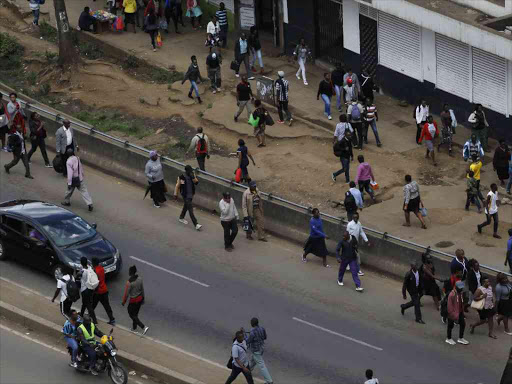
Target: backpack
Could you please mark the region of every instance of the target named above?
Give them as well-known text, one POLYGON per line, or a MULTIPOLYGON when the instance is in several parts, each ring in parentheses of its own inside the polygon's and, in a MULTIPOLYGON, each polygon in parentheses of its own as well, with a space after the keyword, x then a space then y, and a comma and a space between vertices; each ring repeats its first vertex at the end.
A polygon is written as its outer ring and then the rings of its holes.
POLYGON ((87 289, 88 288, 93 290, 96 289, 99 284, 99 280, 97 275, 94 270, 93 270, 90 268, 88 268, 88 274, 87 278, 86 285, 88 285, 87 289))
POLYGON ((345 195, 344 204, 344 206, 347 212, 353 212, 357 210, 357 206, 355 198, 350 191, 347 191, 345 195))
POLYGON ((357 104, 352 104, 351 118, 356 121, 361 119, 361 113, 357 104))
POLYGON ((414 107, 412 116, 415 121, 416 119, 416 112, 419 107, 419 105, 414 107))
POLYGON ((66 286, 67 298, 73 302, 75 302, 80 299, 80 291, 77 284, 74 279, 71 276, 69 280, 59 279, 66 284, 66 286))
POLYGON ((207 154, 208 150, 207 145, 207 143, 204 137, 204 133, 203 136, 196 135, 199 139, 197 143, 196 152, 198 154, 207 154))
POLYGON ((334 143, 333 148, 333 152, 336 157, 341 157, 342 151, 341 141, 338 141, 338 140, 334 143))

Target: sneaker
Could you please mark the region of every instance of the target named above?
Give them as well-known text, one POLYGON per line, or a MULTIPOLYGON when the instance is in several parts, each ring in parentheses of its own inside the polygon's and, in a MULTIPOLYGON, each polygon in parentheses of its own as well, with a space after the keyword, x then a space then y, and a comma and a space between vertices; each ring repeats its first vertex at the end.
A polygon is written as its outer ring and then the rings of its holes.
POLYGON ((340 286, 344 286, 344 283, 339 281, 337 281, 338 285, 340 286))
POLYGON ((2 150, 5 152, 8 152, 8 148, 5 146, 3 148, 2 146, 2 150))
POLYGON ((91 204, 92 205, 88 205, 88 211, 91 212, 93 211, 93 205, 91 204))
MULTIPOLYGON (((156 208, 160 208, 162 207, 158 204, 154 204, 154 207, 156 208)), ((180 221, 181 221, 181 220, 180 219, 180 221)))
POLYGON ((239 74, 235 74, 235 75, 238 79, 240 75, 239 74))
POLYGON ((109 325, 113 325, 113 327, 116 323, 115 319, 112 320, 108 322, 109 325))
POLYGON ((153 52, 156 52, 156 48, 153 48, 153 52))
POLYGON ((69 366, 73 368, 77 368, 77 363, 75 362, 71 362, 70 361, 69 366))
POLYGON ((308 86, 308 82, 305 81, 304 84, 306 86, 308 86))
POLYGON ((510 336, 512 336, 512 332, 510 332, 504 331, 504 333, 510 336))
POLYGON ((364 272, 361 271, 361 269, 358 273, 359 276, 364 276, 364 272))
POLYGON ((291 119, 288 121, 288 125, 291 126, 292 126, 293 119, 291 119))
POLYGON ((328 115, 328 120, 332 120, 332 116, 330 115, 328 115))
POLYGON ((253 80, 256 78, 253 76, 251 76, 247 79, 249 80, 253 80))
POLYGON ((445 342, 450 345, 456 345, 456 342, 452 339, 446 339, 445 342))
POLYGON ((285 121, 281 120, 276 121, 280 124, 284 124, 284 122, 285 121))
POLYGON ((142 334, 145 335, 149 329, 149 328, 150 327, 146 326, 143 331, 142 334))
POLYGON ((300 80, 301 80, 301 79, 300 75, 298 75, 296 74, 297 79, 300 80))
POLYGON ((203 225, 197 224, 195 227, 196 230, 199 231, 201 230, 202 226, 203 225))
POLYGON ((98 372, 94 369, 91 368, 90 371, 92 375, 97 376, 98 376, 98 372))
POLYGON ((477 225, 477 230, 480 235, 482 233, 482 229, 480 225, 477 225))
POLYGON ((63 201, 61 204, 64 206, 71 206, 70 202, 63 201))
POLYGON ((356 287, 356 289, 355 290, 359 292, 363 292, 364 290, 364 288, 360 287, 356 287))
POLYGON ((135 334, 138 334, 137 329, 130 329, 130 333, 131 332, 135 334))
POLYGON ((216 90, 212 90, 212 93, 215 94, 218 92, 216 90))
POLYGON ((186 225, 188 224, 188 221, 184 219, 179 219, 179 222, 186 225))
POLYGON ((336 183, 336 177, 334 173, 332 173, 331 177, 334 183, 335 181, 336 183))
POLYGON ((462 338, 459 338, 457 341, 457 343, 464 345, 468 345, 469 343, 466 339, 462 338))
POLYGON ((52 168, 54 167, 50 164, 46 164, 45 167, 48 168, 52 168))

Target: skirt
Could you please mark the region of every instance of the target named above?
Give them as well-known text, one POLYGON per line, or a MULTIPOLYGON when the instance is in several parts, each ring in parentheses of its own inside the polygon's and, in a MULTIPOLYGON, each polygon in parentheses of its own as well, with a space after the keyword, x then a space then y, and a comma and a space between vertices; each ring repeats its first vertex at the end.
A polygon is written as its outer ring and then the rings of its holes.
POLYGON ((325 241, 325 238, 315 238, 309 237, 304 246, 304 251, 306 255, 310 253, 314 254, 316 256, 320 257, 324 257, 328 255, 328 252, 325 241))
POLYGON ((500 180, 508 180, 509 178, 509 167, 507 166, 505 167, 497 167, 496 169, 497 175, 500 180))
POLYGON ((166 201, 165 193, 166 189, 166 186, 164 180, 160 180, 160 181, 152 183, 151 186, 150 193, 151 191, 151 198, 155 201, 159 201, 157 202, 162 203, 166 201))
POLYGON ((511 318, 512 318, 512 299, 507 299, 509 300, 500 300, 498 304, 498 308, 497 313, 506 317, 511 318))
POLYGON ((427 296, 438 297, 436 298, 441 299, 441 294, 440 289, 435 280, 428 280, 424 279, 424 294, 427 296))
POLYGON ((486 320, 492 317, 495 313, 495 308, 493 307, 494 308, 478 310, 479 316, 480 316, 480 320, 486 320))
POLYGON ((420 198, 419 196, 417 197, 409 200, 409 204, 407 206, 407 212, 413 212, 415 213, 419 211, 420 203, 420 198))
POLYGON ((198 17, 202 15, 202 11, 201 11, 200 7, 197 6, 193 8, 187 10, 186 15, 186 17, 198 17))

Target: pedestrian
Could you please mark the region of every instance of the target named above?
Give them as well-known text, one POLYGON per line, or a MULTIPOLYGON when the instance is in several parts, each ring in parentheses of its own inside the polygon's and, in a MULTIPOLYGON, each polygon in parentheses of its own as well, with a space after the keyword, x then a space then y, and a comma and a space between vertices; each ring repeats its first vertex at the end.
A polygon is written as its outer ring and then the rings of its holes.
POLYGON ((357 170, 357 175, 355 181, 358 185, 359 189, 362 194, 364 202, 364 189, 370 196, 371 200, 375 203, 376 201, 373 190, 371 187, 371 182, 375 182, 375 178, 371 167, 365 160, 363 155, 359 155, 358 158, 359 163, 357 170))
POLYGON ((484 204, 484 198, 481 192, 480 186, 481 174, 481 169, 483 165, 477 154, 473 153, 472 156, 472 162, 470 165, 467 178, 468 177, 469 179, 469 172, 472 171, 474 175, 474 177, 476 181, 478 196, 478 197, 484 204))
POLYGON ((508 182, 506 186, 506 190, 507 194, 511 195, 512 181, 512 155, 511 158, 509 162, 509 166, 508 170, 509 176, 508 182))
POLYGON ((88 263, 88 259, 83 255, 80 260, 81 268, 80 292, 82 299, 82 304, 80 314, 82 318, 86 309, 94 324, 98 324, 96 317, 93 307, 93 297, 94 291, 97 287, 99 283, 98 277, 94 271, 88 263))
POLYGON ((193 99, 192 92, 195 91, 196 96, 200 105, 202 102, 197 85, 197 83, 205 80, 202 77, 198 66, 197 59, 194 54, 191 58, 191 63, 181 83, 184 84, 186 80, 189 80, 191 85, 188 95, 189 98, 193 99))
POLYGON ((321 97, 324 103, 324 115, 330 120, 332 120, 331 111, 331 100, 333 93, 333 89, 332 84, 330 80, 330 73, 324 73, 324 78, 319 84, 317 95, 317 101, 321 97))
POLYGON ((337 282, 339 286, 344 286, 343 280, 345 272, 349 267, 353 280, 356 286, 356 291, 362 292, 361 282, 358 275, 359 267, 357 260, 358 256, 357 240, 354 236, 350 235, 348 231, 345 231, 342 240, 338 244, 336 250, 336 256, 337 260, 340 265, 338 275, 337 282))
POLYGON ((289 105, 288 107, 289 99, 289 84, 288 80, 284 79, 285 74, 284 71, 278 71, 278 78, 275 83, 276 97, 277 102, 278 100, 278 110, 279 118, 278 123, 283 124, 285 120, 284 113, 286 114, 286 120, 291 127, 293 121, 291 112, 289 110, 289 105))
POLYGON ((354 134, 355 139, 359 141, 353 141, 357 149, 362 150, 363 148, 363 142, 367 144, 367 136, 363 131, 363 117, 364 109, 360 102, 356 99, 353 99, 347 109, 347 113, 348 119, 351 124, 353 128, 357 133, 357 138, 354 134))
POLYGON ((40 0, 29 0, 29 6, 31 11, 33 15, 33 26, 37 26, 39 25, 40 9, 40 0))
POLYGON ((45 138, 48 136, 44 127, 44 123, 40 119, 40 115, 36 112, 32 112, 30 118, 29 123, 30 133, 30 137, 32 145, 31 149, 27 156, 29 161, 37 149, 39 147, 47 168, 53 168, 50 164, 46 150, 45 138))
POLYGON ((312 213, 312 217, 310 220, 310 234, 304 246, 304 251, 302 255, 302 261, 307 263, 307 255, 310 253, 322 258, 324 267, 329 268, 331 267, 327 263, 327 257, 328 253, 325 241, 326 236, 323 230, 323 225, 318 208, 313 208, 312 213))
MULTIPOLYGON (((180 34, 179 30, 178 29, 178 12, 182 12, 181 9, 181 0, 166 0, 165 6, 165 10, 164 12, 168 26, 169 28, 169 26, 171 19, 174 25, 176 34, 180 34)), ((165 32, 168 32, 168 28, 167 31, 165 32)))
POLYGON ((453 122, 452 117, 453 111, 449 110, 449 105, 445 103, 443 107, 443 110, 440 115, 442 124, 442 131, 441 139, 439 143, 437 148, 439 153, 441 145, 446 144, 449 152, 449 156, 452 156, 452 144, 453 130, 452 132, 453 122))
POLYGON ((362 83, 361 88, 362 94, 365 99, 370 99, 370 103, 373 104, 374 102, 374 92, 375 86, 373 78, 367 71, 363 71, 361 75, 362 77, 362 83))
POLYGON ((244 191, 242 198, 242 207, 244 218, 244 220, 248 219, 250 223, 249 228, 246 234, 248 240, 252 240, 253 223, 255 225, 257 232, 258 240, 260 241, 267 242, 265 235, 263 200, 255 182, 250 180, 248 189, 244 191))
POLYGON ((137 28, 139 28, 143 29, 144 27, 144 16, 145 0, 136 0, 136 4, 137 6, 135 14, 135 19, 137 28), (142 20, 142 27, 141 24, 141 18, 142 20))
MULTIPOLYGON (((357 91, 357 95, 361 94, 361 86, 357 75, 353 72, 352 68, 348 67, 350 68, 347 68, 347 73, 344 74, 344 85, 348 85, 351 81, 352 82, 357 91)), ((358 98, 359 97, 355 98, 358 99, 358 98)))
POLYGON ((4 151, 4 152, 8 152, 8 149, 6 140, 6 136, 9 131, 9 117, 6 106, 4 105, 3 100, 3 94, 0 93, 0 137, 1 147, 0 149, 4 151))
POLYGON ((504 325, 504 333, 512 337, 512 333, 509 328, 509 321, 512 317, 512 286, 507 277, 505 273, 500 272, 497 276, 497 283, 495 287, 497 308, 497 323, 498 327, 503 320, 504 325))
POLYGON ((202 16, 202 11, 199 5, 198 4, 197 0, 187 0, 186 2, 187 10, 185 16, 190 18, 191 20, 191 24, 194 30, 197 30, 198 28, 202 28, 201 22, 202 16), (197 17, 197 24, 195 21, 197 17))
POLYGON ((476 204, 479 213, 481 213, 481 208, 479 196, 479 185, 477 181, 474 176, 474 172, 470 170, 468 173, 466 193, 467 193, 467 197, 465 206, 465 210, 469 210, 470 203, 476 204))
POLYGON ((379 380, 378 379, 373 377, 373 370, 369 369, 367 369, 365 373, 366 379, 367 379, 364 384, 379 384, 379 380))
POLYGON ((199 168, 203 171, 205 171, 205 161, 210 158, 209 151, 210 146, 209 144, 209 140, 207 135, 203 133, 203 127, 197 127, 197 133, 192 139, 189 147, 185 154, 186 155, 192 150, 194 149, 199 168))
POLYGON ((267 336, 265 328, 259 325, 259 320, 256 318, 251 318, 251 330, 248 337, 246 338, 246 342, 252 353, 251 360, 249 364, 249 368, 252 372, 257 365, 266 384, 272 384, 273 380, 263 359, 264 347, 267 336))
POLYGON ((509 352, 508 360, 504 369, 500 382, 500 384, 507 384, 511 382, 512 382, 512 346, 509 352))
POLYGON ((416 135, 416 142, 419 146, 420 142, 419 140, 423 129, 423 128, 427 122, 427 119, 429 115, 429 104, 428 106, 426 100, 422 99, 420 102, 415 108, 413 116, 414 120, 415 118, 417 128, 416 135))
POLYGON ((208 55, 206 60, 207 72, 208 76, 210 80, 210 85, 213 95, 222 90, 221 89, 221 82, 222 84, 221 75, 221 68, 222 58, 217 52, 213 52, 208 55))
POLYGON ((229 28, 228 23, 227 11, 226 11, 224 2, 219 3, 219 8, 216 12, 215 15, 219 23, 220 29, 220 38, 222 43, 222 48, 226 48, 227 44, 227 37, 229 28))
POLYGON ((429 115, 427 122, 423 127, 419 140, 419 145, 425 137, 426 153, 425 158, 429 159, 430 154, 432 159, 434 167, 438 165, 435 159, 434 142, 435 138, 439 135, 439 131, 437 125, 437 124, 434 120, 432 115, 429 115))
POLYGON ((477 159, 480 160, 484 158, 484 153, 481 142, 480 142, 475 134, 472 134, 469 140, 464 144, 463 149, 463 155, 464 161, 466 161, 473 158, 474 155, 477 159))
POLYGON ((70 310, 69 317, 65 322, 62 331, 65 340, 68 346, 71 350, 71 360, 69 365, 74 368, 77 368, 76 357, 77 359, 78 349, 79 349, 77 341, 77 328, 79 325, 79 317, 77 311, 73 309, 74 310, 70 310))
POLYGON ((508 231, 509 238, 507 242, 507 246, 506 257, 504 265, 507 266, 508 263, 511 275, 512 273, 512 229, 511 227, 508 231))
POLYGON ((238 231, 238 227, 237 223, 239 219, 238 212, 234 200, 231 196, 229 192, 225 191, 227 192, 223 192, 223 198, 219 201, 220 217, 221 222, 224 232, 224 245, 226 251, 230 252, 234 249, 233 242, 237 235, 238 231))
POLYGON ((96 19, 91 15, 91 11, 89 7, 87 6, 86 6, 79 16, 78 27, 80 31, 92 32, 96 33, 96 19))
POLYGON ((408 292, 411 298, 411 299, 408 303, 400 305, 401 309, 401 314, 404 315, 406 309, 414 306, 415 312, 416 322, 420 324, 426 324, 422 319, 420 304, 420 298, 422 294, 423 290, 423 280, 418 270, 416 262, 410 262, 411 269, 406 273, 403 284, 402 289, 403 300, 407 300, 406 292, 408 292))
POLYGON ((474 296, 473 301, 479 302, 484 299, 483 308, 480 310, 478 310, 480 321, 476 323, 470 325, 470 333, 474 335, 475 328, 486 323, 488 324, 488 336, 493 339, 497 339, 497 338, 493 331, 494 329, 494 316, 496 312, 495 305, 496 302, 494 296, 492 288, 490 281, 488 277, 482 277, 482 285, 476 291, 474 296))
POLYGON ((301 38, 293 53, 295 61, 297 60, 299 67, 298 71, 296 73, 297 80, 301 80, 301 72, 304 85, 307 86, 308 84, 306 77, 306 70, 305 65, 308 57, 311 56, 311 51, 307 45, 304 38, 301 38))
POLYGON ((260 100, 256 99, 254 103, 255 107, 255 111, 252 114, 254 119, 258 120, 258 124, 254 128, 254 135, 258 141, 258 147, 266 147, 266 138, 265 134, 267 118, 269 115, 268 111, 264 108, 260 100))
POLYGON ((64 198, 62 205, 67 206, 71 206, 70 199, 75 189, 78 189, 84 201, 87 205, 89 211, 93 211, 93 202, 91 197, 88 191, 86 184, 84 180, 84 174, 83 169, 80 158, 75 155, 73 149, 69 148, 67 151, 68 158, 66 162, 67 174, 67 191, 64 198))
POLYGON ((365 143, 367 143, 367 137, 368 127, 371 126, 373 132, 376 140, 377 148, 382 146, 379 136, 376 123, 378 120, 378 113, 376 105, 373 102, 371 98, 367 98, 363 114, 365 122, 365 126, 362 133, 365 133, 365 143))
POLYGON ((99 303, 101 303, 106 312, 109 319, 108 324, 115 325, 115 320, 112 309, 109 302, 109 294, 107 286, 105 280, 105 269, 101 266, 97 257, 93 257, 91 261, 92 261, 92 266, 98 278, 99 283, 93 295, 93 301, 92 305, 94 311, 99 303))
POLYGON ((494 182, 491 186, 491 189, 487 195, 487 198, 484 204, 484 208, 486 216, 486 220, 484 223, 477 225, 478 233, 482 234, 482 228, 491 224, 491 217, 494 221, 493 232, 493 237, 501 240, 501 236, 498 233, 499 218, 498 217, 498 208, 497 204, 498 198, 498 190, 497 186, 494 182))
POLYGON ((423 253, 422 258, 422 264, 419 270, 422 276, 423 280, 424 295, 432 297, 437 311, 441 310, 440 309, 441 292, 437 283, 437 281, 442 281, 436 277, 436 270, 433 261, 432 256, 423 253))
POLYGON ((9 118, 10 131, 8 132, 11 134, 15 134, 18 126, 21 126, 21 131, 24 137, 26 134, 26 128, 25 123, 26 117, 25 112, 21 106, 21 105, 17 100, 17 94, 13 92, 9 94, 10 101, 7 105, 7 114, 9 118))
POLYGON ((136 0, 123 0, 123 5, 125 17, 124 24, 125 22, 125 31, 129 30, 128 29, 128 24, 134 25, 133 26, 133 32, 136 33, 136 19, 137 5, 136 0))
POLYGON ((347 115, 348 113, 348 108, 352 102, 352 101, 356 101, 359 100, 359 92, 356 85, 355 84, 351 77, 347 78, 343 90, 344 88, 344 97, 345 105, 347 109, 347 115))
POLYGON ((252 107, 251 103, 255 100, 251 88, 250 84, 247 79, 247 75, 241 75, 241 82, 237 85, 236 90, 236 95, 237 105, 238 109, 234 116, 234 121, 238 123, 238 118, 245 108, 247 109, 247 116, 249 121, 250 116, 252 113, 252 107))
POLYGON ((156 16, 154 8, 150 8, 148 14, 145 19, 144 23, 145 27, 145 31, 150 35, 151 41, 151 45, 153 49, 153 52, 156 52, 156 37, 158 33, 159 28, 158 23, 157 16, 156 16))
POLYGON ((252 55, 250 65, 251 65, 251 69, 253 73, 257 73, 256 69, 254 65, 257 58, 260 69, 260 74, 263 75, 264 73, 264 67, 262 57, 261 43, 259 39, 259 34, 258 30, 256 26, 252 26, 250 29, 250 34, 248 40, 250 51, 252 55))
POLYGON ((467 275, 467 283, 469 292, 469 296, 468 305, 470 305, 473 300, 474 295, 476 291, 481 285, 482 279, 482 275, 480 269, 479 262, 475 259, 471 259, 469 262, 469 267, 467 275))
POLYGON ((355 132, 352 126, 348 121, 347 115, 343 114, 340 114, 339 119, 340 121, 336 126, 334 134, 334 144, 336 141, 341 141, 343 138, 346 132, 350 131, 351 134, 355 134, 355 132))
POLYGON ((60 157, 63 168, 63 175, 67 177, 67 169, 66 165, 68 157, 67 152, 68 149, 72 149, 77 152, 79 150, 77 141, 75 136, 74 131, 69 120, 64 118, 63 125, 56 131, 55 138, 55 143, 57 155, 60 157))
POLYGON ((464 337, 465 326, 464 303, 462 294, 465 284, 461 281, 457 281, 453 290, 449 293, 447 302, 448 310, 447 338, 445 342, 451 345, 456 345, 456 343, 452 337, 452 331, 456 322, 459 326, 459 337, 456 342, 463 345, 468 345, 469 343, 464 337))
POLYGON ((404 204, 403 208, 405 216, 405 224, 402 226, 410 227, 410 214, 412 211, 420 221, 423 229, 427 228, 423 217, 420 212, 420 207, 424 208, 420 195, 419 186, 416 181, 412 181, 411 175, 406 175, 405 178, 406 183, 403 189, 404 193, 404 204))
MULTIPOLYGON (((342 168, 332 174, 332 180, 336 183, 336 179, 340 174, 345 173, 345 179, 348 184, 350 181, 350 177, 349 173, 350 167, 350 162, 354 159, 352 147, 352 140, 351 133, 348 129, 343 136, 342 134, 342 139, 338 140, 339 135, 334 137, 334 153, 338 158, 339 156, 342 168)), ((338 130, 338 128, 335 129, 338 130)), ((336 130, 335 133, 336 136, 336 130)))
POLYGON ((129 278, 126 283, 122 301, 122 306, 126 305, 126 301, 129 301, 127 309, 129 316, 133 321, 131 331, 136 332, 138 326, 143 330, 142 335, 146 334, 149 328, 142 323, 138 316, 141 307, 145 301, 145 295, 143 281, 141 277, 137 273, 137 269, 135 265, 129 266, 129 278))
MULTIPOLYGON (((207 35, 211 35, 211 38, 213 42, 213 46, 216 46, 219 44, 220 25, 217 20, 215 15, 212 15, 210 20, 207 25, 206 31, 207 35)), ((211 50, 212 46, 210 46, 210 52, 211 50)))
POLYGON ((188 212, 194 226, 198 232, 202 227, 197 221, 193 211, 193 205, 192 201, 195 194, 195 187, 199 182, 190 165, 185 165, 185 174, 181 174, 177 179, 177 182, 175 187, 174 196, 175 200, 179 199, 178 198, 178 192, 180 193, 183 199, 184 203, 182 211, 179 218, 179 222, 187 225, 188 221, 185 220, 185 216, 187 212, 188 212))
POLYGON ((145 174, 148 180, 149 187, 148 188, 151 194, 151 198, 153 199, 154 205, 156 208, 160 208, 161 204, 166 201, 165 193, 167 189, 166 185, 164 180, 163 169, 159 156, 157 152, 153 150, 154 151, 150 151, 149 159, 145 167, 145 174))
POLYGON ((478 139, 482 145, 483 150, 486 152, 488 151, 488 129, 489 125, 486 119, 485 113, 481 104, 475 104, 472 112, 467 121, 472 124, 472 132, 478 139))
POLYGON ((25 168, 25 178, 33 179, 30 172, 30 168, 26 149, 25 138, 23 134, 23 129, 21 125, 18 125, 15 133, 9 136, 9 145, 12 151, 13 155, 13 160, 9 163, 4 165, 4 168, 7 174, 9 174, 11 168, 18 164, 21 159, 25 168))
POLYGON ((225 384, 230 384, 235 381, 239 374, 242 373, 246 379, 248 384, 255 384, 249 366, 249 362, 247 354, 247 345, 246 341, 244 337, 244 332, 241 330, 236 332, 232 347, 231 355, 232 359, 232 371, 225 384))
POLYGON ((238 159, 238 167, 242 172, 242 180, 240 181, 250 182, 250 179, 247 167, 248 167, 249 163, 249 159, 251 160, 254 166, 256 166, 254 160, 243 139, 238 139, 238 147, 237 151, 232 155, 236 155, 238 159))
POLYGON ((74 282, 75 280, 72 274, 64 267, 60 267, 55 269, 55 277, 57 281, 57 287, 52 300, 52 304, 60 293, 59 309, 61 313, 66 319, 70 319, 71 307, 74 301, 69 296, 67 290, 67 282, 71 280, 74 282))
POLYGON ((250 69, 249 60, 249 44, 245 33, 241 33, 240 37, 235 45, 234 54, 235 60, 237 64, 237 68, 235 72, 236 77, 239 77, 239 71, 242 61, 244 64, 246 69, 246 73, 248 80, 253 80, 254 77, 250 69))
POLYGON ((342 105, 341 103, 343 98, 344 86, 344 78, 345 72, 341 63, 337 63, 335 69, 331 73, 331 78, 334 88, 336 95, 336 105, 339 112, 342 112, 342 105))
MULTIPOLYGON (((367 246, 371 246, 371 244, 365 233, 361 223, 359 220, 359 215, 357 212, 352 215, 352 219, 347 225, 346 229, 350 235, 354 237, 358 244, 359 244, 361 237, 367 246)), ((357 250, 358 275, 360 276, 364 276, 364 272, 361 269, 361 255, 360 257, 359 247, 357 247, 358 251, 357 250)))
POLYGON ((356 189, 356 185, 354 181, 351 181, 349 185, 349 190, 345 193, 344 206, 347 213, 347 221, 349 222, 353 220, 353 215, 357 213, 359 208, 362 212, 363 206, 363 201, 361 193, 357 187, 356 189))
POLYGON ((503 188, 505 185, 505 181, 509 179, 509 163, 511 160, 511 153, 504 139, 499 139, 499 146, 496 148, 493 159, 493 168, 496 172, 499 180, 500 180, 500 184, 503 188))

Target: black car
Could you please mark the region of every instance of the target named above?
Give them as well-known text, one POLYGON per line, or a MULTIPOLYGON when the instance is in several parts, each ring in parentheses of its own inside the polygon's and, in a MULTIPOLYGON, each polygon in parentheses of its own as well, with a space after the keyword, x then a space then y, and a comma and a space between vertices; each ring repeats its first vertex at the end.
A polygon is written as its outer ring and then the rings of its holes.
POLYGON ((31 200, 14 200, 0 203, 0 261, 9 258, 21 262, 49 273, 54 274, 56 268, 63 265, 76 270, 81 269, 80 260, 83 255, 90 261, 94 257, 98 258, 106 274, 116 274, 121 270, 122 260, 119 251, 105 238, 96 229, 96 225, 88 223, 83 219, 72 212, 56 205, 44 202, 31 200))

